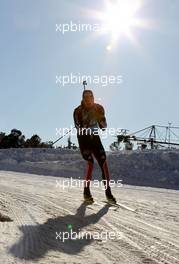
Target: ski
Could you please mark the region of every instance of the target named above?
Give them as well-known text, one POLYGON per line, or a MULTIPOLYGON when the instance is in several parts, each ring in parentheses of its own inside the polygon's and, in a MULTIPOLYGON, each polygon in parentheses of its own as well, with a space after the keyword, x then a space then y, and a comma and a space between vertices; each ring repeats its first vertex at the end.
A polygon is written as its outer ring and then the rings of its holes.
POLYGON ((107 201, 102 201, 102 202, 110 205, 111 206, 117 207, 118 208, 122 208, 132 212, 136 212, 136 209, 131 208, 123 204, 119 203, 113 204, 115 203, 111 203, 107 201))
POLYGON ((100 206, 101 207, 104 203, 109 205, 111 210, 112 210, 116 211, 119 207, 120 208, 133 212, 137 212, 137 210, 127 206, 123 204, 117 202, 116 204, 108 202, 109 201, 102 201, 102 203, 99 203, 95 201, 92 203, 88 203, 84 201, 83 202, 85 203, 86 207, 90 209, 94 209, 96 206, 100 206))

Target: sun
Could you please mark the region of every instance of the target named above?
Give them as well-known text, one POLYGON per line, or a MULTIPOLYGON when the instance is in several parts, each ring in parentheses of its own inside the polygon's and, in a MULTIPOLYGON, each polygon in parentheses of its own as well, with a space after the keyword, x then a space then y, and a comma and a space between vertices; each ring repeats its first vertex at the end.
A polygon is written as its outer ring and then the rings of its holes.
POLYGON ((82 8, 84 15, 89 19, 93 19, 95 25, 97 29, 93 35, 93 39, 95 38, 104 37, 107 39, 107 43, 105 43, 105 48, 107 52, 111 53, 116 50, 118 50, 119 46, 126 37, 131 43, 135 46, 138 51, 143 52, 143 48, 140 42, 137 37, 139 36, 139 31, 136 29, 149 30, 159 30, 158 26, 157 21, 146 17, 142 12, 144 10, 144 6, 146 6, 146 0, 101 0, 102 4, 101 8, 96 9, 82 8))
POLYGON ((106 6, 104 11, 99 13, 98 15, 98 19, 100 20, 103 25, 103 33, 110 34, 111 36, 111 40, 109 44, 106 48, 107 50, 111 50, 114 43, 118 40, 120 36, 124 35, 130 37, 131 37, 132 33, 132 28, 140 26, 142 23, 138 17, 137 16, 137 12, 141 9, 142 5, 142 0, 106 0, 106 6))
POLYGON ((106 22, 110 30, 115 33, 124 33, 129 30, 132 25, 133 27, 133 25, 135 21, 134 16, 136 12, 141 6, 141 1, 137 0, 138 1, 133 0, 131 1, 123 0, 119 0, 115 3, 108 2, 108 5, 106 15, 106 22))

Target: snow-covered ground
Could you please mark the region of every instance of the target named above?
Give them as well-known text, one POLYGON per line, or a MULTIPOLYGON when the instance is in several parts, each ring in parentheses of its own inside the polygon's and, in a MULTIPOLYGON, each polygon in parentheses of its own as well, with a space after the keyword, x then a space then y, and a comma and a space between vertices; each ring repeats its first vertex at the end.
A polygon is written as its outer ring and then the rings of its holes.
MULTIPOLYGON (((114 194, 119 202, 132 209, 136 209, 135 212, 122 208, 109 207, 101 201, 105 200, 104 191, 101 186, 91 188, 96 204, 86 207, 82 201, 82 192, 81 181, 76 181, 80 183, 74 187, 70 186, 62 188, 62 183, 70 181, 72 176, 82 175, 84 171, 84 164, 78 152, 47 150, 0 150, 0 213, 10 217, 11 222, 0 222, 1 227, 0 246, 0 263, 7 264, 26 263, 53 264, 70 263, 110 263, 130 264, 143 263, 163 263, 170 264, 179 263, 179 191, 170 189, 134 186, 129 185, 117 186, 112 188, 114 194), (68 235, 73 231, 78 239, 69 239, 68 235), (86 231, 91 237, 85 237, 86 231)), ((157 153, 145 152, 142 160, 138 153, 118 155, 114 154, 108 157, 113 175, 117 172, 116 165, 123 169, 128 164, 127 171, 141 163, 141 170, 145 170, 147 165, 146 175, 148 175, 150 166, 156 162, 158 166, 155 171, 157 180, 161 177, 160 169, 164 164, 158 164, 159 160, 167 162, 166 171, 174 171, 177 176, 177 162, 178 152, 170 152, 157 153)), ((96 177, 99 170, 95 170, 96 177)))

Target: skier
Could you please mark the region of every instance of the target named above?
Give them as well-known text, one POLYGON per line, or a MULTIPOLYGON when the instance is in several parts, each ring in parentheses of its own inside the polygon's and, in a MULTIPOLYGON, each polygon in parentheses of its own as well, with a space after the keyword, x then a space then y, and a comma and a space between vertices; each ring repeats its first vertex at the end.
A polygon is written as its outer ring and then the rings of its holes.
POLYGON ((93 156, 95 157, 100 167, 102 172, 102 176, 105 187, 105 192, 108 203, 116 203, 116 199, 114 197, 111 192, 110 184, 110 179, 108 167, 106 160, 106 154, 98 134, 98 129, 106 130, 107 125, 103 106, 99 104, 94 103, 94 98, 92 90, 84 90, 83 92, 81 104, 75 109, 73 114, 75 126, 77 130, 77 136, 80 149, 82 156, 87 162, 87 168, 85 178, 85 183, 83 195, 84 195, 84 200, 89 203, 93 203, 94 201, 90 191, 90 183, 92 175, 94 160, 93 156))

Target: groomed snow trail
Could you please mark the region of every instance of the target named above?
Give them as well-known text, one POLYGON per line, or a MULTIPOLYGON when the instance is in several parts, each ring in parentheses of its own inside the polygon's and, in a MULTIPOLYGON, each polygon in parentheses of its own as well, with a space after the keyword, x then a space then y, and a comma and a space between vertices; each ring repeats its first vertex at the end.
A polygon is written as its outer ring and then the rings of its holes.
POLYGON ((0 222, 1 228, 0 245, 0 256, 2 264, 31 263, 49 264, 70 263, 92 263, 97 264, 107 263, 111 264, 115 263, 128 264, 144 263, 159 264, 175 264, 179 263, 179 191, 143 187, 125 186, 118 188, 114 188, 113 192, 119 202, 131 208, 137 209, 136 213, 120 208, 113 210, 101 202, 105 199, 104 192, 101 188, 92 187, 92 193, 97 204, 86 208, 82 202, 82 188, 67 188, 63 189, 59 187, 56 181, 67 179, 58 177, 42 176, 31 174, 0 171, 0 212, 10 217, 14 222, 0 222), (97 239, 84 238, 80 239, 63 241, 56 238, 56 232, 67 232, 67 227, 70 223, 73 227, 73 231, 78 233, 83 232, 98 233, 99 235, 105 232, 112 232, 119 235, 105 241, 103 236, 97 239))

